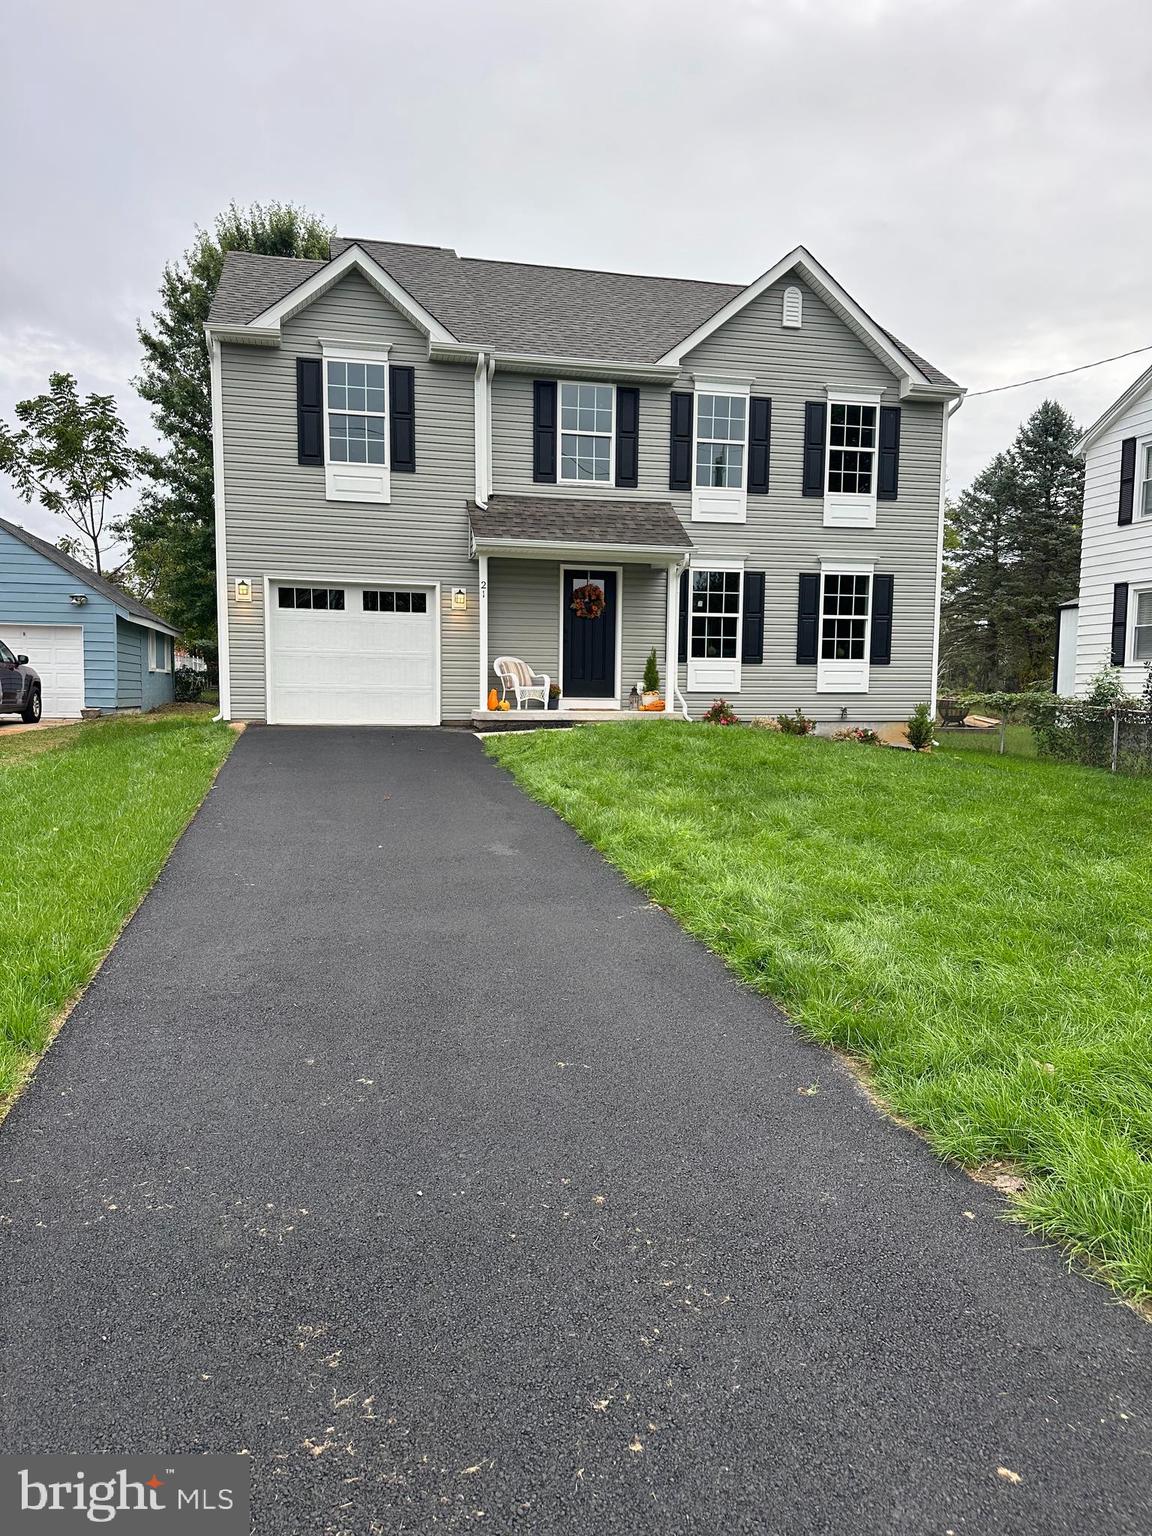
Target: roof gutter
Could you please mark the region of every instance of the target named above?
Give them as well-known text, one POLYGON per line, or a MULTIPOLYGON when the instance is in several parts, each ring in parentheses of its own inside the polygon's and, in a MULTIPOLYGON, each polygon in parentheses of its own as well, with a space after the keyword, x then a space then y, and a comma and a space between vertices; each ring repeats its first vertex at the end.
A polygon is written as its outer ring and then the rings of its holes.
POLYGON ((476 364, 481 357, 488 359, 490 376, 494 371, 549 374, 580 378, 634 380, 640 382, 673 383, 682 371, 678 367, 640 362, 582 358, 546 354, 502 352, 484 345, 430 341, 428 352, 430 361, 476 364))

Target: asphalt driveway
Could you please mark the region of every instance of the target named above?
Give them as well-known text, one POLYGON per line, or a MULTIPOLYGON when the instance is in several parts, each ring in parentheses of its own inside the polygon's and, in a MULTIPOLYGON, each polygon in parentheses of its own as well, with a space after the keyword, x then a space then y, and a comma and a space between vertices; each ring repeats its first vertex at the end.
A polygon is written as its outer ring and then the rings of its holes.
POLYGON ((1002 1219, 999 1201, 873 1112, 832 1057, 807 1043, 548 812, 524 798, 469 734, 429 731, 251 729, 243 737, 191 829, 0 1133, 0 1425, 7 1450, 249 1451, 260 1534, 476 1531, 546 1533, 917 1533, 1144 1536, 1152 1529, 1152 1330, 1002 1219))

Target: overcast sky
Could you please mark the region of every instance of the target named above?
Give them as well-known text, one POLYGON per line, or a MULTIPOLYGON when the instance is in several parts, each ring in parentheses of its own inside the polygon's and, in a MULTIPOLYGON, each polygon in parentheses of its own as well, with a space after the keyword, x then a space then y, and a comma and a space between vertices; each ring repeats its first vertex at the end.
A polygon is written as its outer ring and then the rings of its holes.
MULTIPOLYGON (((83 389, 115 393, 134 431, 147 432, 148 415, 129 383, 139 361, 134 322, 151 308, 162 268, 229 200, 297 200, 352 235, 452 246, 466 255, 746 282, 802 242, 880 322, 975 392, 1152 343, 1152 7, 1147 0, 602 0, 555 4, 547 0, 405 0, 1 0, 0 141, 5 147, 0 227, 0 418, 58 368, 75 371, 83 389)), ((958 491, 1048 391, 1087 424, 1152 360, 1152 352, 1050 384, 967 401, 953 423, 949 484, 958 491)), ((19 502, 3 484, 0 511, 56 537, 58 521, 19 502)))

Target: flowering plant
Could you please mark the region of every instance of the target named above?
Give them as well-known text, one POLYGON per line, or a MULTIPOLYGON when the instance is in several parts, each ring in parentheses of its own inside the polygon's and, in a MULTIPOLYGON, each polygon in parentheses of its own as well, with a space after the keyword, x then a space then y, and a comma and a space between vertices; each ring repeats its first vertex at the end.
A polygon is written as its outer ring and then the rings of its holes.
POLYGON ((717 698, 702 717, 704 722, 721 725, 734 725, 739 723, 738 717, 733 709, 723 698, 717 698))
POLYGON ((869 744, 881 744, 881 739, 875 731, 868 727, 850 726, 833 733, 833 739, 839 741, 851 741, 869 744))

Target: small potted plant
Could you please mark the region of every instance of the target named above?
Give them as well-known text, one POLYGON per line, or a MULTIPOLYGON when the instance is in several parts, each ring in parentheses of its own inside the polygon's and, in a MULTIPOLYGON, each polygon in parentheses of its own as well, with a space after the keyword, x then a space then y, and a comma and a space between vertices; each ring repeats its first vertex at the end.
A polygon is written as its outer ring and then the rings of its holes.
POLYGON ((558 683, 552 682, 549 686, 547 708, 551 710, 558 710, 561 696, 561 689, 558 683))
POLYGON ((642 684, 641 707, 644 708, 663 703, 660 692, 660 676, 657 663, 655 647, 649 653, 645 663, 642 684))

